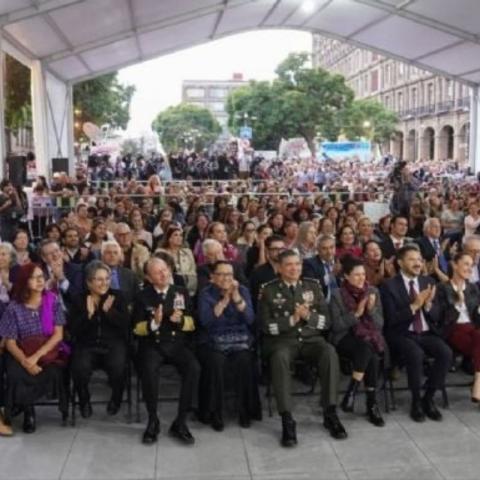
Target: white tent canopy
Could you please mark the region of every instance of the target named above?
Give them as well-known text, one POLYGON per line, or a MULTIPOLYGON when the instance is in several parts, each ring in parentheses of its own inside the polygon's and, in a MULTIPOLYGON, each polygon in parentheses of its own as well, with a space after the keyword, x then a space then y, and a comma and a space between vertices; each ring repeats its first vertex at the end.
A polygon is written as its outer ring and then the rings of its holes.
MULTIPOLYGON (((343 40, 351 43, 464 82, 473 87, 472 126, 476 125, 478 113, 478 86, 480 82, 480 1, 476 0, 141 0, 0 0, 0 49, 15 55, 33 69, 33 94, 35 142, 40 172, 49 174, 51 157, 72 154, 71 93, 72 84, 149 59, 246 30, 273 28, 301 29, 343 40)), ((479 157, 477 143, 477 129, 471 128, 472 134, 470 151, 472 157, 479 157)))

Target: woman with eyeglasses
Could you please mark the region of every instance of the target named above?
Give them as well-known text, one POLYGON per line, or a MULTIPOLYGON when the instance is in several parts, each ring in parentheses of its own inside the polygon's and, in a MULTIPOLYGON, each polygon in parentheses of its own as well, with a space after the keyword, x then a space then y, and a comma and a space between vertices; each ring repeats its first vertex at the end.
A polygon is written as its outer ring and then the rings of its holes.
POLYGON ((120 410, 126 376, 128 327, 129 323, 129 316, 126 303, 119 292, 111 289, 111 269, 101 261, 94 260, 88 264, 85 270, 87 293, 82 296, 77 304, 70 313, 69 325, 72 336, 73 348, 71 370, 76 392, 79 398, 80 412, 83 418, 89 418, 92 414, 92 407, 90 402, 89 383, 93 371, 100 368, 106 372, 112 392, 107 407, 107 414, 114 415, 120 410))
POLYGON ((211 425, 214 430, 221 431, 224 427, 223 417, 225 386, 225 374, 227 371, 232 378, 237 397, 239 425, 243 428, 248 428, 252 420, 261 418, 261 409, 255 369, 254 334, 254 314, 250 295, 248 289, 238 284, 234 277, 233 267, 228 261, 220 260, 213 265, 211 271, 211 283, 201 291, 198 304, 200 325, 198 355, 202 368, 199 393, 199 407, 201 421, 211 425))
POLYGON ((36 429, 36 420, 34 406, 35 402, 50 393, 54 386, 58 389, 60 401, 59 406, 65 421, 68 410, 66 388, 63 388, 63 368, 67 363, 68 352, 62 345, 65 317, 57 295, 51 291, 46 291, 46 279, 39 264, 29 263, 19 268, 12 292, 12 300, 6 309, 0 321, 0 337, 4 339, 7 353, 6 360, 7 384, 6 404, 7 418, 14 406, 24 411, 23 429, 24 433, 33 433, 36 429))
POLYGON ((197 269, 193 253, 189 248, 184 246, 183 230, 179 226, 172 225, 167 230, 162 239, 158 250, 166 252, 174 259, 175 265, 175 272, 183 277, 186 286, 191 296, 194 296, 197 288, 197 269))

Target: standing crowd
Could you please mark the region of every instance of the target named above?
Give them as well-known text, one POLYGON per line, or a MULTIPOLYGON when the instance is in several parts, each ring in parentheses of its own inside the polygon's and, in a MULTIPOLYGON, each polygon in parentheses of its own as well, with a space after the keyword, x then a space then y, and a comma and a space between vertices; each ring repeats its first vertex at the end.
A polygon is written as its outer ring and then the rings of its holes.
POLYGON ((281 444, 288 448, 297 444, 291 376, 299 371, 319 378, 324 427, 335 440, 348 437, 337 411, 354 413, 360 389, 364 387, 366 420, 379 428, 386 424, 376 399, 380 373, 404 368, 411 396, 410 415, 414 422, 443 420, 435 401, 435 393, 443 389, 455 356, 461 356, 463 366, 475 377, 469 394, 473 402, 480 403, 480 205, 477 182, 445 180, 423 168, 413 173, 411 165, 383 163, 376 168, 384 170, 381 193, 392 200, 392 212, 374 220, 364 213, 365 189, 379 194, 379 181, 340 175, 347 166, 327 165, 291 185, 282 180, 254 186, 246 180, 223 184, 165 183, 154 173, 142 184, 132 180, 100 187, 59 175, 50 186, 40 178, 33 189, 33 196, 54 199, 58 206, 53 219, 49 209, 33 208, 29 225, 22 221, 25 207, 20 193, 6 180, 1 183, 0 208, 0 392, 1 398, 0 435, 11 436, 15 415, 23 415, 23 432, 32 434, 36 428, 35 404, 43 397, 55 394, 64 419, 68 414, 72 382, 82 418, 94 415, 89 385, 94 370, 105 370, 111 393, 106 409, 109 415, 118 414, 124 397, 130 363, 140 378, 148 419, 142 440, 146 445, 156 442, 160 431, 157 405, 160 392, 158 378, 164 362, 174 365, 181 379, 177 412, 168 433, 184 444, 195 443, 187 424, 193 409, 199 420, 219 432, 225 427, 225 391, 234 389, 237 420, 243 429, 262 419, 259 382, 271 383, 281 421, 281 444), (349 384, 343 396, 339 399, 340 365, 348 364, 349 384))

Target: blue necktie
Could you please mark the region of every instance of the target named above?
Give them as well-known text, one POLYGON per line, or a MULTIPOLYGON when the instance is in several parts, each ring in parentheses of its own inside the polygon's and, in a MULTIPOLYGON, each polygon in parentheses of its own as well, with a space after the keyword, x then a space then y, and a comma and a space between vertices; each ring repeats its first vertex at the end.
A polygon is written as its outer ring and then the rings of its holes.
POLYGON ((437 256, 438 256, 439 266, 442 271, 446 273, 448 269, 448 263, 441 249, 439 240, 435 238, 434 242, 434 246, 437 256))
POLYGON ((111 272, 111 288, 115 290, 120 290, 119 277, 117 268, 113 268, 111 272))

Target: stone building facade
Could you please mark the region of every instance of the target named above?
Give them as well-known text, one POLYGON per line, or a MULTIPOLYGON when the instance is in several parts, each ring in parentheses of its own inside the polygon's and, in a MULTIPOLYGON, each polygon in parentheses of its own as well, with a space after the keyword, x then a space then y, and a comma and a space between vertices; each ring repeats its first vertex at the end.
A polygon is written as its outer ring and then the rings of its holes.
POLYGON ((408 160, 419 159, 433 159, 437 160, 452 159, 463 163, 468 160, 470 90, 468 86, 448 78, 442 77, 396 60, 390 59, 373 52, 357 48, 346 43, 313 34, 313 65, 343 75, 349 85, 354 91, 357 98, 374 98, 380 101, 388 108, 396 112, 399 118, 398 128, 389 145, 390 151, 394 156, 408 160))

